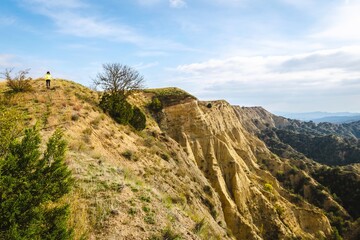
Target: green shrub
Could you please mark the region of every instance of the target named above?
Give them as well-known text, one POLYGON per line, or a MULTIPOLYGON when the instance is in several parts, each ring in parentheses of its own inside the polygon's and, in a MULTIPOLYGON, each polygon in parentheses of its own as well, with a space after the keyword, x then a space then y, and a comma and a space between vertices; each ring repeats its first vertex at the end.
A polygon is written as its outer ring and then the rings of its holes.
POLYGON ((99 104, 103 111, 108 113, 116 122, 126 125, 129 124, 137 130, 143 130, 146 126, 146 118, 144 113, 136 106, 132 107, 120 94, 113 93, 113 94, 108 93, 104 93, 102 96, 99 104))
POLYGON ((273 186, 269 183, 265 183, 264 186, 264 190, 269 192, 273 192, 273 186))
POLYGON ((278 181, 283 182, 286 178, 285 173, 283 171, 279 171, 276 173, 276 177, 278 181))
POLYGON ((129 160, 132 160, 133 156, 133 152, 129 150, 126 150, 126 151, 122 153, 122 156, 129 160))
POLYGON ((162 232, 160 236, 155 235, 149 238, 149 240, 179 240, 184 239, 178 233, 174 232, 174 230, 168 226, 162 232))
POLYGON ((40 147, 40 136, 39 131, 34 128, 25 131, 25 136, 20 142, 15 140, 12 142, 8 151, 3 157, 0 157, 0 201, 1 205, 0 210, 0 239, 72 239, 72 231, 68 229, 67 224, 69 210, 68 206, 60 203, 62 197, 70 191, 73 182, 70 171, 65 164, 65 155, 66 143, 62 138, 62 134, 58 129, 48 141, 46 151, 42 154, 39 149, 40 147))
POLYGON ((292 203, 293 202, 295 202, 297 204, 302 202, 303 201, 303 197, 301 195, 297 194, 291 194, 292 203))
POLYGON ((337 229, 335 228, 333 228, 333 234, 332 239, 335 240, 343 240, 343 239, 340 235, 337 229))
POLYGON ((134 106, 133 109, 133 113, 132 117, 129 122, 131 126, 133 126, 136 130, 140 131, 144 129, 146 126, 146 119, 145 115, 138 107, 134 106))
POLYGON ((144 221, 148 224, 155 224, 155 221, 154 214, 150 213, 147 213, 144 218, 144 221))
POLYGON ((99 127, 99 123, 100 125, 101 120, 103 120, 101 116, 99 116, 94 119, 90 121, 90 125, 94 127, 96 129, 100 128, 99 127))
POLYGON ((79 114, 77 113, 75 113, 71 115, 71 120, 73 121, 77 121, 79 118, 79 114))
POLYGON ((167 153, 160 153, 160 156, 163 160, 168 161, 169 161, 170 157, 167 153))
POLYGON ((0 107, 0 157, 4 155, 7 152, 11 142, 22 134, 23 130, 25 116, 21 111, 14 109, 10 108, 0 107))
POLYGON ((160 100, 156 97, 154 97, 151 102, 148 106, 149 109, 155 112, 160 112, 163 108, 163 106, 160 100))
POLYGON ((148 196, 143 195, 138 198, 141 200, 141 201, 150 203, 151 201, 150 197, 148 196))
POLYGON ((193 232, 197 234, 198 233, 200 233, 205 226, 206 222, 205 223, 205 218, 204 218, 200 221, 198 223, 197 221, 193 230, 193 232))
POLYGON ((212 202, 213 201, 206 198, 202 198, 204 199, 201 199, 203 204, 207 206, 210 212, 211 216, 215 219, 217 217, 217 213, 214 203, 212 202))
POLYGON ((130 208, 128 211, 128 214, 134 216, 137 212, 138 211, 134 208, 130 208))
POLYGON ((279 216, 283 216, 283 215, 285 211, 285 210, 281 205, 277 204, 275 204, 275 209, 279 216))
POLYGON ((203 190, 207 195, 212 196, 213 194, 211 187, 209 185, 205 185, 203 188, 203 190))
POLYGON ((151 210, 149 207, 145 206, 143 206, 142 209, 144 212, 149 213, 151 210))
POLYGON ((100 101, 100 107, 106 112, 117 122, 121 124, 128 124, 131 119, 132 119, 133 115, 133 109, 131 105, 125 100, 123 98, 121 95, 117 94, 104 93, 101 98, 100 101))
POLYGON ((318 182, 329 189, 331 193, 336 194, 336 201, 340 202, 353 218, 356 219, 360 217, 360 205, 358 204, 360 201, 360 184, 360 180, 354 172, 343 169, 333 168, 327 168, 323 167, 325 168, 320 168, 311 174, 318 182))

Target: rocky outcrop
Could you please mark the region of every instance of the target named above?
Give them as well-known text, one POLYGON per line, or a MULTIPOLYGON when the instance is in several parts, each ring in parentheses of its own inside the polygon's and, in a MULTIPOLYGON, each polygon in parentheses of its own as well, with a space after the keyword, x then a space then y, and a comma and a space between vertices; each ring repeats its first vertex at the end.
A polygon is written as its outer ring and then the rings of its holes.
MULTIPOLYGON (((291 239, 295 237, 306 239, 317 239, 321 236, 327 236, 331 234, 331 228, 328 220, 320 210, 306 203, 298 204, 291 202, 289 193, 280 186, 275 178, 267 171, 260 168, 260 161, 276 162, 281 161, 267 149, 264 143, 243 128, 244 121, 238 120, 242 113, 239 109, 235 109, 225 101, 204 102, 189 99, 189 101, 167 107, 163 110, 164 116, 160 124, 161 129, 178 142, 186 152, 191 161, 195 163, 209 181, 218 194, 221 204, 226 223, 237 239, 291 239)), ((281 123, 272 124, 286 124, 286 120, 281 123)))
POLYGON ((291 120, 273 114, 261 107, 248 107, 232 106, 239 119, 244 128, 250 132, 254 133, 258 133, 263 130, 267 128, 271 128, 275 127, 279 128, 283 128, 291 125, 291 120))

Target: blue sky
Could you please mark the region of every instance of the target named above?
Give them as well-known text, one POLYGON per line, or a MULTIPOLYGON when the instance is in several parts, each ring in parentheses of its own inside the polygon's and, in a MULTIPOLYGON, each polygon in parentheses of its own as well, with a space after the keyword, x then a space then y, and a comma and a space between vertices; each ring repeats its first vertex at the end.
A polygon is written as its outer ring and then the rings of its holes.
POLYGON ((55 78, 63 78, 75 81, 87 86, 92 85, 92 80, 102 69, 102 64, 117 62, 132 66, 144 75, 147 88, 173 86, 182 88, 203 100, 224 99, 235 105, 248 106, 260 105, 271 111, 303 112, 308 111, 343 111, 360 112, 360 13, 360 0, 105 0, 101 1, 89 0, 2 0, 0 7, 0 69, 11 68, 19 69, 31 68, 30 75, 34 77, 41 77, 49 69, 55 78))

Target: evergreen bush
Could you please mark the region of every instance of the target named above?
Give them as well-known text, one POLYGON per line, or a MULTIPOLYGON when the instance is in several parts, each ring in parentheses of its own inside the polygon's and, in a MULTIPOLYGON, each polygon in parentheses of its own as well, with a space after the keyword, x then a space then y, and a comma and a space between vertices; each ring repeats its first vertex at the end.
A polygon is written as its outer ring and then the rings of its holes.
POLYGON ((146 117, 144 113, 136 106, 132 107, 121 95, 113 93, 113 94, 108 93, 104 93, 101 98, 100 103, 100 107, 106 112, 117 122, 125 125, 129 124, 137 130, 143 130, 146 126, 146 117))
POLYGON ((7 152, 11 142, 22 134, 25 116, 22 112, 13 108, 8 108, 0 106, 0 159, 7 152))
POLYGON ((155 112, 160 112, 163 108, 163 106, 160 100, 156 97, 154 97, 149 105, 148 104, 149 109, 155 112))
POLYGON ((66 144, 62 137, 62 133, 57 130, 49 140, 47 144, 47 148, 43 155, 39 152, 40 142, 40 138, 39 131, 34 128, 25 131, 25 135, 21 141, 13 140, 10 145, 9 149, 0 159, 0 239, 72 239, 72 230, 68 229, 67 222, 69 211, 68 206, 60 203, 59 200, 70 191, 72 184, 71 172, 65 164, 65 156, 66 144))
POLYGON ((125 125, 129 123, 133 116, 133 110, 131 105, 118 94, 116 94, 104 93, 101 98, 100 103, 100 107, 106 112, 117 122, 125 125))
POLYGON ((134 106, 133 109, 133 115, 129 122, 135 129, 139 131, 143 130, 146 126, 146 117, 145 115, 138 107, 134 106))

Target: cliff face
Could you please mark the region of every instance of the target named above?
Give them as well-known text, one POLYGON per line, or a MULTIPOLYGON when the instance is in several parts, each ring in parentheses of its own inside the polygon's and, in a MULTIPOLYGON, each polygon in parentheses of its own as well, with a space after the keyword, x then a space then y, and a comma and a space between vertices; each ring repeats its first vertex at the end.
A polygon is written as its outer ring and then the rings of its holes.
POLYGON ((358 231, 360 210, 357 204, 360 200, 360 183, 359 164, 344 165, 350 162, 359 162, 357 131, 359 122, 348 124, 339 124, 304 122, 297 120, 287 119, 274 115, 259 107, 234 107, 244 128, 260 137, 271 151, 281 157, 283 163, 290 162, 290 169, 273 165, 266 168, 280 181, 281 185, 303 197, 310 203, 321 208, 326 212, 333 227, 337 229, 344 239, 358 239, 360 235, 358 231), (343 165, 345 166, 328 166, 330 165, 343 165), (328 164, 323 165, 318 163, 328 164))
POLYGON ((260 131, 269 128, 277 127, 278 128, 283 128, 287 127, 291 125, 291 120, 273 114, 261 107, 247 107, 233 106, 234 109, 240 121, 244 128, 250 132, 255 133, 260 133, 260 131))
POLYGON ((284 164, 265 147, 264 143, 244 129, 239 118, 240 113, 227 103, 223 101, 215 101, 210 104, 194 100, 190 100, 180 104, 169 106, 164 109, 164 116, 160 124, 161 129, 178 142, 186 152, 190 160, 194 162, 211 184, 219 196, 226 223, 237 239, 291 239, 295 237, 300 237, 304 239, 317 239, 321 236, 327 236, 331 234, 331 228, 328 220, 321 211, 306 203, 297 204, 293 202, 289 193, 280 186, 275 178, 267 171, 260 168, 260 162, 267 161, 272 165, 283 166, 284 164))

